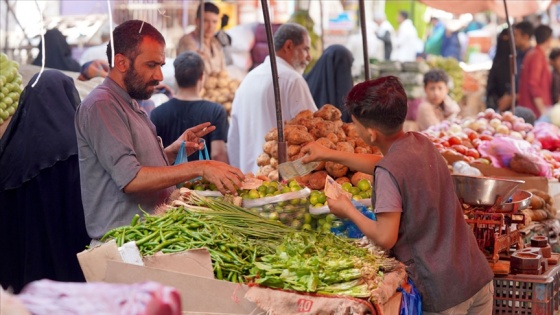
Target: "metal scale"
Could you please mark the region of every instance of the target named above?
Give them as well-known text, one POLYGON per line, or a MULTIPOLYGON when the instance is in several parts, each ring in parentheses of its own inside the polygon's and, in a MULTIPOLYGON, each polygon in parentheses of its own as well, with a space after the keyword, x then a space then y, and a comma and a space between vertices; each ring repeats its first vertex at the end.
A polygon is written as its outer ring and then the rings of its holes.
POLYGON ((453 175, 456 192, 463 206, 467 222, 472 229, 479 247, 483 252, 489 261, 494 263, 498 262, 500 253, 505 253, 506 258, 510 256, 510 248, 515 245, 517 249, 522 249, 524 245, 522 236, 516 225, 525 222, 525 216, 519 212, 529 206, 532 193, 516 189, 525 181, 504 179, 458 175, 453 175))

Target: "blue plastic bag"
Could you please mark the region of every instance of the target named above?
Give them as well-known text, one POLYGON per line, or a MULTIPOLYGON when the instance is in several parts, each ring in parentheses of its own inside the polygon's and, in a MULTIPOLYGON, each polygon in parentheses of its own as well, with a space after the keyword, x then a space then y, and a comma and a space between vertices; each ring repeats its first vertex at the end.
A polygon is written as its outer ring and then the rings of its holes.
MULTIPOLYGON (((188 161, 188 156, 186 148, 186 141, 183 141, 179 149, 177 156, 175 160, 174 165, 176 165, 189 162, 188 161)), ((204 139, 200 139, 200 142, 203 143, 203 150, 198 150, 199 156, 199 160, 210 160, 206 144, 204 139), (203 154, 204 151, 204 156, 203 154)), ((191 179, 190 182, 192 182, 203 179, 200 177, 196 177, 198 178, 191 179)), ((175 186, 179 188, 183 187, 184 183, 180 183, 175 186)))
MULTIPOLYGON (((331 228, 331 232, 337 235, 344 235, 350 238, 361 238, 365 235, 359 229, 356 224, 354 224, 351 220, 347 219, 342 219, 342 225, 331 228)), ((367 209, 367 207, 353 200, 353 205, 364 215, 370 219, 376 221, 376 216, 374 212, 367 209)))
POLYGON ((399 315, 422 315, 422 300, 421 296, 410 277, 408 277, 406 288, 400 287, 396 290, 402 293, 401 306, 399 315))

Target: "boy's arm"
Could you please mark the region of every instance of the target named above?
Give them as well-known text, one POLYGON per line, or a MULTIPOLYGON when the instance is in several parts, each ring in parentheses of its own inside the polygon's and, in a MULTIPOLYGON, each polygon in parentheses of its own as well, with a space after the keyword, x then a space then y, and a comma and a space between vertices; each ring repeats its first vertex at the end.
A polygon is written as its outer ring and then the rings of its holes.
POLYGON ((330 161, 342 164, 353 170, 369 174, 373 174, 374 169, 377 162, 382 159, 382 155, 368 154, 359 154, 328 149, 319 143, 313 142, 302 148, 302 153, 309 155, 303 159, 303 163, 307 163, 315 161, 330 161))

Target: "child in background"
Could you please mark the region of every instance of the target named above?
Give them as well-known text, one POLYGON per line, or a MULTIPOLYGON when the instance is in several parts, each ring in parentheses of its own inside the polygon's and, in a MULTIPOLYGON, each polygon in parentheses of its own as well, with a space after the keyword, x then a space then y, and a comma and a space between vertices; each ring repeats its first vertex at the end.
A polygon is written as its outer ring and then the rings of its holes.
POLYGON ((437 69, 428 71, 424 76, 424 82, 425 98, 419 106, 416 120, 419 130, 421 131, 438 124, 445 120, 456 118, 461 109, 457 103, 448 96, 449 90, 448 86, 449 80, 448 76, 443 70, 437 69))
POLYGON ((549 55, 549 60, 551 65, 553 69, 552 78, 552 85, 551 89, 553 105, 554 104, 560 103, 560 48, 553 48, 549 55))

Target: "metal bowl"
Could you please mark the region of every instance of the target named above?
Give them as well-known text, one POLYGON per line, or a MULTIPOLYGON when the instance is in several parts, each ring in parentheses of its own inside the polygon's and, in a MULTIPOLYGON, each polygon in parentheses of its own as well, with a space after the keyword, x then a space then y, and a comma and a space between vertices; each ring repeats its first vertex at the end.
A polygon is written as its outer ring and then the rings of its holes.
POLYGON ((486 177, 480 177, 460 175, 453 174, 452 176, 454 181, 456 193, 459 198, 463 203, 475 206, 487 206, 496 205, 498 196, 502 198, 500 204, 506 202, 516 189, 520 185, 524 183, 524 181, 486 177))
POLYGON ((534 196, 530 192, 522 190, 518 190, 513 193, 513 195, 495 212, 516 212, 528 208, 530 204, 532 196, 534 196))

